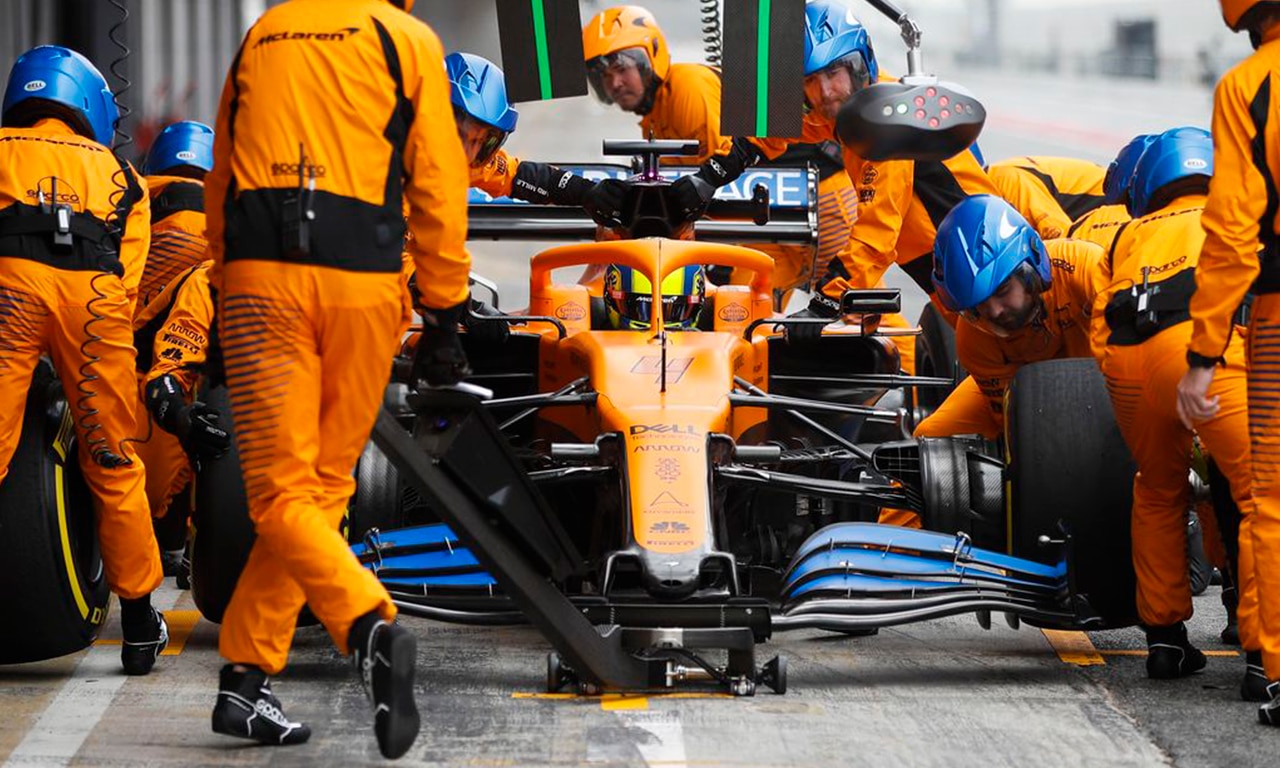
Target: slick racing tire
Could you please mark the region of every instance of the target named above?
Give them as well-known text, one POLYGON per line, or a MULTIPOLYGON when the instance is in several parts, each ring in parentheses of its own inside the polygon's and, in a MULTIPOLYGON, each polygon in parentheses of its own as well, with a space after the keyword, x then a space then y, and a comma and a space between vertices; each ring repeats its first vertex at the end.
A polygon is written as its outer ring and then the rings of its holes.
MULTIPOLYGON (((192 598, 205 619, 220 624, 256 537, 248 512, 237 446, 233 439, 230 449, 218 459, 202 459, 196 474, 194 507, 192 511, 190 568, 192 598)), ((203 393, 203 401, 220 412, 222 421, 229 433, 234 434, 234 424, 228 391, 225 386, 217 386, 203 393)))
POLYGON ((371 440, 365 447, 357 463, 355 472, 357 485, 349 504, 346 535, 349 542, 359 543, 370 529, 388 530, 403 527, 408 523, 404 513, 403 493, 398 471, 388 458, 371 440))
POLYGON ((43 359, 35 371, 25 407, 23 428, 5 480, 0 485, 0 609, 5 617, 0 629, 0 665, 36 661, 73 653, 91 644, 107 615, 109 592, 100 556, 91 495, 81 475, 70 412, 53 368, 43 359))
POLYGON ((951 392, 967 375, 957 356, 955 331, 946 321, 936 306, 931 301, 925 305, 919 320, 920 334, 916 338, 916 374, 920 376, 947 378, 953 382, 950 387, 919 387, 915 389, 913 413, 915 424, 919 424, 937 409, 951 392))
POLYGON ((1049 360, 1020 369, 1007 395, 1006 407, 1007 493, 1012 554, 1047 563, 1057 562, 1061 547, 1042 545, 1039 539, 1062 540, 1067 533, 1076 593, 1084 598, 1102 622, 1091 629, 1128 626, 1137 622, 1135 597, 1136 583, 1131 554, 1130 521, 1135 465, 1119 431, 1101 373, 1092 359, 1049 360))

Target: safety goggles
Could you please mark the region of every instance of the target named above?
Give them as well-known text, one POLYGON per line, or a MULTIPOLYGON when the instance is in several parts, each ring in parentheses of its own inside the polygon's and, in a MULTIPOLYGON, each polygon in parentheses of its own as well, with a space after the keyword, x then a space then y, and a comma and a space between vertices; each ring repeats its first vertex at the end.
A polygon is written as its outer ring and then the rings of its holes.
POLYGON ((648 56, 642 49, 633 47, 624 49, 592 58, 586 62, 588 81, 596 97, 602 102, 609 105, 614 103, 604 83, 606 76, 633 67, 639 70, 642 83, 649 83, 652 70, 648 56))
POLYGON ((477 120, 465 112, 455 108, 454 112, 460 138, 465 148, 477 147, 475 156, 471 161, 471 166, 478 167, 485 165, 503 145, 510 134, 495 127, 477 120))
MULTIPOLYGON (((663 294, 662 299, 664 324, 667 329, 693 326, 701 308, 701 297, 697 295, 671 294, 663 294)), ((648 326, 652 319, 652 295, 613 290, 610 295, 615 305, 620 308, 624 319, 634 324, 648 326)))

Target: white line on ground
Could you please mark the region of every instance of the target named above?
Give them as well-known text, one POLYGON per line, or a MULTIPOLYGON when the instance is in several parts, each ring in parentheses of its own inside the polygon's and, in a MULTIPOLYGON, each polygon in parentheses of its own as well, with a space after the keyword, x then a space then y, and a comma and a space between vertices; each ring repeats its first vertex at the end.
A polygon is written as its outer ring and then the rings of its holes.
MULTIPOLYGON (((116 645, 97 645, 89 648, 66 682, 8 757, 6 765, 47 768, 70 765, 82 745, 96 726, 127 679, 120 666, 120 647, 116 645)), ((160 589, 153 595, 153 604, 162 611, 170 609, 182 593, 171 589, 160 589)))

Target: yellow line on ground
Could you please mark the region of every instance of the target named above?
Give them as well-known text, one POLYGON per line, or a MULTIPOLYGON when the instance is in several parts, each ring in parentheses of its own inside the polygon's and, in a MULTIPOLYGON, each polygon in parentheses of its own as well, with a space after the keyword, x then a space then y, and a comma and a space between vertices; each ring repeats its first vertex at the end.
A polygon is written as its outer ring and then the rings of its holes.
POLYGON ((1079 666, 1104 665, 1105 661, 1084 632, 1042 629, 1043 634, 1063 662, 1079 666))
MULTIPOLYGON (((168 610, 163 613, 169 630, 169 642, 166 650, 160 655, 171 656, 180 654, 184 648, 188 638, 201 617, 198 610, 168 610)), ((119 637, 109 639, 99 639, 95 644, 102 645, 119 645, 123 642, 119 637)))
MULTIPOLYGON (((1148 651, 1144 649, 1099 649, 1097 652, 1104 656, 1122 656, 1145 657, 1148 655, 1148 651)), ((1232 650, 1203 650, 1202 652, 1205 656, 1220 657, 1238 657, 1240 652, 1232 650)))
POLYGON ((630 710, 649 710, 648 697, 641 695, 613 694, 607 694, 601 697, 601 709, 607 711, 630 710))

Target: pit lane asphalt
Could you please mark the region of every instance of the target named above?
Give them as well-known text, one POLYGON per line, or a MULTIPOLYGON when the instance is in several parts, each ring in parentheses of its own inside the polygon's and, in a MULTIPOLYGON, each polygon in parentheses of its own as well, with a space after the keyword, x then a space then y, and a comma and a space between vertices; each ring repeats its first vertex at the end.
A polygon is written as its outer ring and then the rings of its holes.
MULTIPOLYGON (((758 648, 760 661, 782 652, 790 662, 789 692, 781 696, 763 691, 750 699, 686 691, 674 696, 585 697, 543 694, 547 645, 533 629, 464 627, 406 618, 419 640, 417 699, 423 718, 423 732, 401 765, 458 766, 985 766, 1274 766, 1280 751, 1280 730, 1255 725, 1254 707, 1236 697, 1244 659, 1216 641, 1223 617, 1215 586, 1198 599, 1190 637, 1211 655, 1207 673, 1182 681, 1156 682, 1144 679, 1141 633, 1131 630, 1090 633, 1094 665, 1067 662, 1039 629, 1010 630, 998 618, 987 632, 969 616, 884 630, 876 637, 852 638, 815 631, 787 633, 758 648)), ((171 609, 179 652, 162 658, 149 678, 125 678, 119 671, 118 625, 113 614, 101 643, 79 654, 42 663, 0 667, 0 760, 15 766, 102 765, 352 765, 379 761, 367 705, 356 677, 319 628, 300 629, 289 669, 273 683, 292 718, 308 722, 315 731, 309 744, 286 748, 260 747, 210 733, 209 719, 217 678, 216 626, 195 617, 189 593, 179 593, 168 580, 156 602, 171 609)), ((1087 636, 1074 634, 1057 641, 1065 656, 1087 636)))

